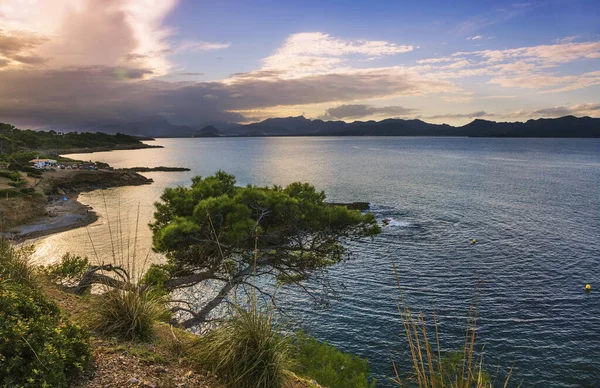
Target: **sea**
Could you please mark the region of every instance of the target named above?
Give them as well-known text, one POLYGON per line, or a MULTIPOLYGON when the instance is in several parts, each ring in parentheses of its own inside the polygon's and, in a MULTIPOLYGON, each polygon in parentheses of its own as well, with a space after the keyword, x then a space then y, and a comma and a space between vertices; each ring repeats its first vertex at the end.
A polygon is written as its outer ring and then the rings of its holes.
MULTIPOLYGON (((410 371, 410 357, 397 305, 402 301, 431 325, 436 317, 442 351, 459 351, 463 345, 467 318, 477 312, 477 346, 491 379, 501 383, 511 373, 509 386, 538 387, 600 387, 600 139, 369 137, 270 137, 266 138, 219 138, 161 139, 151 142, 165 148, 67 155, 77 159, 107 162, 114 167, 159 166, 190 167, 190 172, 159 172, 143 173, 155 181, 150 185, 105 189, 81 194, 78 200, 92 207, 101 217, 95 224, 36 240, 36 262, 53 263, 65 252, 87 255, 100 262, 136 260, 137 271, 165 259, 151 250, 151 234, 147 225, 153 217, 153 206, 165 188, 188 184, 194 175, 208 176, 221 169, 236 176, 239 185, 285 185, 296 181, 309 182, 325 192, 330 202, 368 201, 378 221, 389 220, 379 236, 347 244, 349 259, 329 269, 327 276, 334 291, 324 306, 297 289, 284 287, 278 291, 279 307, 289 319, 320 340, 369 359, 372 374, 380 387, 392 387, 393 364, 403 373, 410 371), (591 284, 591 292, 585 292, 585 284, 591 284)), ((309 280, 306 285, 320 295, 320 288, 309 280)))

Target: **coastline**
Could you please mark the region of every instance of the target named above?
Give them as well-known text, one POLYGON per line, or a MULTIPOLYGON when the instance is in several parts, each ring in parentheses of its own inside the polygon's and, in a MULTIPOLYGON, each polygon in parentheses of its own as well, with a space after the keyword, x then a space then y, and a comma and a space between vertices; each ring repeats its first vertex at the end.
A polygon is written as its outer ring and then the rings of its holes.
MULTIPOLYGON (((24 222, 17 221, 1 234, 8 239, 17 242, 22 242, 86 226, 96 221, 100 217, 90 207, 78 201, 79 194, 96 190, 122 186, 150 184, 153 180, 133 171, 125 170, 116 170, 112 171, 104 170, 91 171, 65 170, 44 172, 44 178, 37 184, 35 188, 43 203, 43 209, 38 209, 35 217, 24 218, 24 222)), ((12 201, 13 208, 25 209, 28 205, 28 198, 21 197, 8 199, 5 201, 12 201)))
POLYGON ((22 242, 86 226, 91 224, 98 220, 99 216, 89 206, 85 205, 78 201, 79 193, 65 200, 60 199, 51 201, 45 206, 46 215, 31 222, 13 227, 8 231, 4 233, 5 237, 16 242, 22 242))
POLYGON ((155 145, 143 143, 138 144, 125 144, 119 145, 112 147, 94 147, 90 148, 86 147, 78 148, 61 149, 55 150, 48 150, 53 154, 64 156, 71 154, 91 153, 112 151, 129 150, 133 150, 153 148, 165 148, 160 145, 155 145))

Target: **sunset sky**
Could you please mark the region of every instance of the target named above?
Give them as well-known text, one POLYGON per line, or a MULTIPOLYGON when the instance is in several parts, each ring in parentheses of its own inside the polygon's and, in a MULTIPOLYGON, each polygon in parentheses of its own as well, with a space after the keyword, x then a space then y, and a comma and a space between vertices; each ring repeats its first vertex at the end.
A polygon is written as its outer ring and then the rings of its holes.
POLYGON ((201 125, 211 122, 252 122, 271 117, 297 116, 348 121, 396 117, 459 125, 480 118, 498 121, 522 121, 532 118, 572 115, 600 116, 600 1, 571 0, 519 2, 487 1, 304 1, 80 0, 0 0, 0 121, 24 127, 74 127, 159 115, 176 124, 201 125))

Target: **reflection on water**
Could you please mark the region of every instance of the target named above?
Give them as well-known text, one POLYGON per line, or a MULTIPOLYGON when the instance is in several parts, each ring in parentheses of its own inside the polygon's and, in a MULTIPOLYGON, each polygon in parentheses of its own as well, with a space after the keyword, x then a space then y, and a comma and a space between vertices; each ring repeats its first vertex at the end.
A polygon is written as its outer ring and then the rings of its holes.
MULTIPOLYGON (((72 157, 106 161, 116 167, 151 166, 185 166, 193 170, 185 173, 148 173, 156 182, 150 186, 126 187, 80 195, 82 201, 100 213, 100 220, 88 228, 93 245, 84 228, 38 240, 36 257, 42 262, 52 261, 67 251, 93 256, 94 248, 102 261, 112 258, 114 252, 132 252, 131 240, 117 236, 133 236, 139 207, 138 258, 144 258, 152 243, 147 223, 152 219, 153 205, 165 187, 188 183, 192 175, 209 175, 221 169, 237 176, 239 184, 284 185, 296 180, 307 181, 324 190, 331 201, 370 201, 377 218, 393 220, 376 239, 352 243, 353 259, 331 268, 330 274, 340 292, 328 310, 315 310, 304 295, 288 288, 280 291, 280 306, 295 315, 312 334, 345 350, 368 357, 382 387, 387 385, 383 376, 390 375, 392 358, 407 367, 399 321, 394 300, 397 293, 391 262, 397 262, 405 294, 413 310, 436 311, 440 319, 441 339, 447 348, 460 346, 463 327, 476 282, 481 281, 478 337, 486 344, 486 359, 491 370, 514 368, 514 381, 527 386, 594 386, 600 376, 600 306, 596 293, 585 294, 584 284, 600 284, 600 140, 589 139, 345 138, 220 138, 214 139, 163 139, 158 142, 167 148, 76 155, 72 157)), ((160 261, 160 256, 150 253, 149 261, 160 261)))

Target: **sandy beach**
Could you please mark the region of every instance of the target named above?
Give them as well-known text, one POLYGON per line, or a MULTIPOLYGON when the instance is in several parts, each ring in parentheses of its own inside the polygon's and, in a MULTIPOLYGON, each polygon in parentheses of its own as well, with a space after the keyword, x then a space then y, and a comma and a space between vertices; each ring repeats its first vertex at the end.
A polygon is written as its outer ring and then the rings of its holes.
POLYGON ((29 223, 15 227, 6 232, 6 236, 12 240, 22 241, 85 226, 95 222, 98 218, 97 214, 87 206, 77 201, 78 194, 64 199, 54 200, 48 203, 45 208, 46 212, 46 216, 37 219, 29 223))

